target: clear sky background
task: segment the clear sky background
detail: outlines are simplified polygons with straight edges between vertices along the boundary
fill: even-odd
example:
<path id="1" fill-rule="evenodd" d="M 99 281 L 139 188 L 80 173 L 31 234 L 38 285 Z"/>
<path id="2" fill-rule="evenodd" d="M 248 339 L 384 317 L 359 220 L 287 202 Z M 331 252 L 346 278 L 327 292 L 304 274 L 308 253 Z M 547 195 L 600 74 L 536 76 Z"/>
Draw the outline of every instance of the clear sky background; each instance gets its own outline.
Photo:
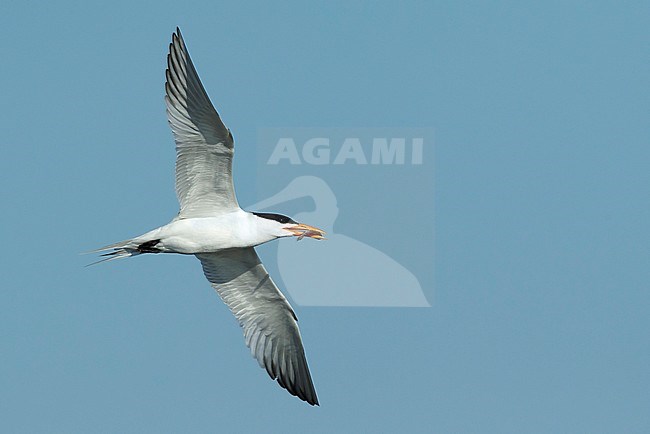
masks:
<path id="1" fill-rule="evenodd" d="M 0 94 L 2 233 L 0 309 L 0 432 L 513 432 L 650 432 L 650 295 L 649 248 L 650 195 L 648 2 L 426 2 L 405 4 L 344 2 L 291 3 L 197 2 L 22 2 L 0 5 Z M 436 134 L 434 197 L 411 192 L 412 210 L 435 208 L 435 246 L 420 253 L 429 257 L 434 277 L 424 288 L 433 305 L 427 309 L 297 307 L 297 311 L 321 406 L 314 409 L 278 388 L 251 358 L 234 319 L 204 279 L 195 258 L 157 255 L 84 269 L 92 259 L 78 253 L 141 233 L 168 221 L 178 210 L 173 189 L 173 142 L 166 121 L 162 96 L 167 45 L 175 27 L 180 25 L 206 87 L 237 139 L 236 186 L 242 204 L 257 200 L 255 167 L 257 130 L 276 127 L 434 127 Z M 418 230 L 411 211 L 403 230 Z M 399 220 L 403 209 L 385 208 Z"/>

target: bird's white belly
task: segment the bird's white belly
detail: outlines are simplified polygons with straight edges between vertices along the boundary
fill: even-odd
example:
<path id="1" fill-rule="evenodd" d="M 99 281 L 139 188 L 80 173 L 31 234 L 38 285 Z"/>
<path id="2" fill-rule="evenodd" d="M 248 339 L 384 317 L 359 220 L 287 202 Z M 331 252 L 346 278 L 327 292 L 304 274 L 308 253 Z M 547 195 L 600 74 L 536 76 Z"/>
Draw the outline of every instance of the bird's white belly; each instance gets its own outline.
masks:
<path id="1" fill-rule="evenodd" d="M 164 252 L 188 254 L 207 253 L 232 248 L 250 247 L 268 241 L 259 239 L 256 228 L 248 214 L 242 211 L 218 217 L 196 218 L 176 220 L 150 233 L 154 238 L 161 239 L 156 246 Z"/>

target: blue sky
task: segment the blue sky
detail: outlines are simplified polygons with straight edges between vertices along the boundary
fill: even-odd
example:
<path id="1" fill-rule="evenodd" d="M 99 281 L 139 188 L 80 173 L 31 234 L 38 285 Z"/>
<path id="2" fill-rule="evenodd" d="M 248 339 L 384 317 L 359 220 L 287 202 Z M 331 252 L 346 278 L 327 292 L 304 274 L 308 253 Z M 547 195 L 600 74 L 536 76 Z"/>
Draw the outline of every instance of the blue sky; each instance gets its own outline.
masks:
<path id="1" fill-rule="evenodd" d="M 650 392 L 648 225 L 650 206 L 648 2 L 414 2 L 403 5 L 350 2 L 285 3 L 113 2 L 98 4 L 82 2 L 18 3 L 2 5 L 0 126 L 2 131 L 2 289 L 0 293 L 0 428 L 8 432 L 648 432 Z M 403 230 L 418 230 L 418 209 L 427 219 L 434 212 L 434 244 L 417 248 L 434 272 L 421 283 L 432 305 L 431 309 L 296 307 L 321 407 L 312 408 L 281 390 L 251 358 L 234 319 L 204 279 L 195 258 L 157 255 L 88 268 L 81 252 L 135 235 L 167 222 L 178 210 L 173 188 L 173 142 L 166 121 L 162 96 L 167 45 L 174 27 L 180 26 L 207 90 L 236 138 L 235 182 L 240 203 L 257 201 L 257 133 L 266 128 L 434 128 L 435 134 L 434 194 L 404 193 L 412 199 Z M 341 216 L 353 228 L 365 225 L 342 207 Z M 404 208 L 383 204 L 394 220 L 404 216 Z M 375 235 L 399 246 L 399 233 Z M 350 184 L 363 182 L 364 176 L 348 172 Z"/>

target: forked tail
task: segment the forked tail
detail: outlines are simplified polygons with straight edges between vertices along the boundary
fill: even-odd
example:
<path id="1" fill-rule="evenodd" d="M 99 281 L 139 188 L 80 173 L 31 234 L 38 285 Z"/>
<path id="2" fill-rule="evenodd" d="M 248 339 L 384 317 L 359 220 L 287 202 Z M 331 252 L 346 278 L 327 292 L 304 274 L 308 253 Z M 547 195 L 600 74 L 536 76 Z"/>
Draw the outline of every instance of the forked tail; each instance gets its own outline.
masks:
<path id="1" fill-rule="evenodd" d="M 154 246 L 161 240 L 152 240 L 139 244 L 134 239 L 123 241 L 109 245 L 85 253 L 90 253 L 107 252 L 100 255 L 100 256 L 105 258 L 87 265 L 88 266 L 94 265 L 105 262 L 128 257 L 135 256 L 145 253 L 158 253 L 161 251 Z"/>

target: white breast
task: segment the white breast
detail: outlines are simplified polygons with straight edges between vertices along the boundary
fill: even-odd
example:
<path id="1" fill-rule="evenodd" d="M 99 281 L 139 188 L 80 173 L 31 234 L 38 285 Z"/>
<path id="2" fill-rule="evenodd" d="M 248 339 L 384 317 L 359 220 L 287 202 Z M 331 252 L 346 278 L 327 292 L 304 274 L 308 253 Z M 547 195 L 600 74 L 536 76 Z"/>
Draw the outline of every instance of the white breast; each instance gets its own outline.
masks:
<path id="1" fill-rule="evenodd" d="M 237 211 L 217 217 L 193 218 L 176 220 L 165 226 L 161 227 L 157 235 L 161 240 L 157 246 L 166 252 L 190 254 L 213 252 L 229 248 L 255 246 L 276 238 L 260 231 L 255 216 L 242 210 Z"/>

